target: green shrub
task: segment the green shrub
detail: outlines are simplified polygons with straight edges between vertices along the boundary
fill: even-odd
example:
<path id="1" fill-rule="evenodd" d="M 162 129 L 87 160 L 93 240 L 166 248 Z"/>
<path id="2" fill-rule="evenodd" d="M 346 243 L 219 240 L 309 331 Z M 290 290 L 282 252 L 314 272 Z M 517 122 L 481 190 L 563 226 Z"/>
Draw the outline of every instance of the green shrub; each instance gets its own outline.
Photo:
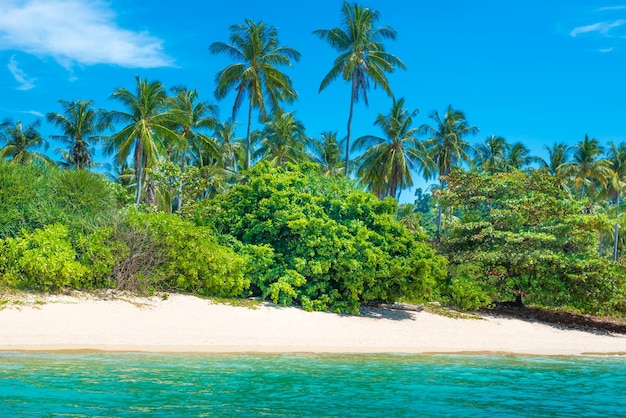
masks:
<path id="1" fill-rule="evenodd" d="M 273 168 L 266 164 L 258 164 L 250 171 L 250 183 L 236 186 L 228 193 L 198 204 L 193 216 L 197 223 L 210 226 L 220 233 L 231 235 L 244 246 L 257 246 L 255 251 L 267 251 L 263 259 L 264 269 L 250 276 L 252 290 L 255 294 L 284 304 L 299 303 L 306 309 L 357 312 L 361 304 L 371 301 L 392 301 L 404 297 L 424 299 L 432 297 L 436 282 L 445 277 L 446 263 L 425 241 L 425 237 L 412 232 L 395 220 L 397 204 L 393 199 L 379 200 L 374 196 L 361 190 L 352 182 L 342 178 L 320 177 L 314 166 Z"/>
<path id="2" fill-rule="evenodd" d="M 150 240 L 156 244 L 156 250 L 162 253 L 162 262 L 156 267 L 153 278 L 155 286 L 164 290 L 180 291 L 209 296 L 229 297 L 242 295 L 248 288 L 250 283 L 246 276 L 246 260 L 244 256 L 236 254 L 232 249 L 219 244 L 211 228 L 197 226 L 174 215 L 164 214 L 149 214 L 132 211 L 127 216 L 127 223 L 137 231 L 145 230 Z"/>

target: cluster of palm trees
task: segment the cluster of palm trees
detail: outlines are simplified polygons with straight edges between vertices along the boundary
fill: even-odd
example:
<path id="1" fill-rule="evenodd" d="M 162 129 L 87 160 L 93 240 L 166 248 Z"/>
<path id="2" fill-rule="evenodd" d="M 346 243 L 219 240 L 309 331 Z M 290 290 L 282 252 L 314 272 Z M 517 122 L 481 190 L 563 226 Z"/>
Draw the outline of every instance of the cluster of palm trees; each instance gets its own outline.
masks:
<path id="1" fill-rule="evenodd" d="M 468 122 L 463 112 L 450 106 L 441 114 L 434 110 L 429 116 L 431 124 L 413 125 L 417 110 L 406 109 L 404 98 L 395 98 L 386 75 L 405 66 L 399 58 L 385 50 L 384 40 L 394 40 L 397 33 L 389 26 L 376 26 L 381 15 L 375 10 L 345 1 L 342 7 L 342 25 L 336 28 L 315 30 L 314 34 L 339 52 L 330 70 L 322 79 L 319 92 L 338 79 L 350 85 L 350 107 L 345 138 L 334 131 L 323 132 L 318 139 L 306 135 L 304 124 L 282 108 L 298 99 L 292 81 L 279 67 L 290 67 L 301 58 L 298 51 L 280 44 L 276 28 L 249 20 L 231 27 L 229 42 L 213 42 L 209 47 L 210 53 L 228 56 L 233 62 L 216 74 L 214 95 L 220 101 L 235 92 L 231 118 L 219 121 L 215 106 L 199 99 L 198 91 L 178 86 L 169 91 L 158 81 L 150 81 L 137 77 L 135 89 L 117 88 L 111 97 L 122 109 L 110 111 L 95 108 L 92 101 L 60 102 L 63 112 L 47 114 L 46 119 L 64 133 L 52 138 L 66 144 L 68 148 L 56 150 L 62 158 L 60 165 L 80 169 L 95 167 L 93 144 L 101 143 L 106 153 L 115 154 L 118 180 L 135 190 L 135 202 L 154 203 L 159 192 L 150 174 L 167 164 L 175 164 L 183 174 L 190 167 L 206 168 L 224 184 L 238 180 L 240 172 L 263 160 L 279 166 L 292 162 L 315 161 L 323 173 L 334 175 L 355 175 L 364 186 L 381 198 L 394 197 L 413 185 L 413 175 L 420 175 L 428 180 L 439 180 L 439 187 L 445 187 L 444 178 L 455 164 L 492 174 L 507 171 L 545 167 L 568 188 L 598 204 L 611 198 L 619 215 L 620 194 L 626 183 L 626 145 L 610 144 L 606 157 L 598 141 L 587 137 L 573 147 L 558 143 L 547 149 L 549 157 L 547 161 L 531 155 L 529 149 L 520 143 L 509 144 L 503 137 L 491 136 L 472 146 L 469 139 L 480 131 Z M 31 150 L 49 144 L 39 133 L 37 123 L 27 126 L 7 121 L 0 128 L 0 158 L 24 162 L 31 160 L 52 162 L 47 153 Z M 355 105 L 360 99 L 367 105 L 370 84 L 381 87 L 393 100 L 389 114 L 379 113 L 373 124 L 383 135 L 368 135 L 352 140 L 351 127 Z M 236 137 L 237 113 L 245 102 L 247 109 L 245 138 Z M 263 129 L 252 130 L 254 110 L 263 124 Z M 177 200 L 180 208 L 185 182 L 179 180 Z M 441 228 L 441 207 L 437 223 Z"/>

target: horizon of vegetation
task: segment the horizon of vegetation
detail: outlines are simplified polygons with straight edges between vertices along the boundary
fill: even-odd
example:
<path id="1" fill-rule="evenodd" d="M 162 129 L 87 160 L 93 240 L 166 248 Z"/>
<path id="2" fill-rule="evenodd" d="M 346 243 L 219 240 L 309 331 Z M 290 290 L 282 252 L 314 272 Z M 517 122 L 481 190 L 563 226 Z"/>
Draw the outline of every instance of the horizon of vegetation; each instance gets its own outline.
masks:
<path id="1" fill-rule="evenodd" d="M 307 137 L 304 123 L 281 107 L 298 99 L 290 78 L 279 69 L 300 59 L 298 51 L 280 44 L 275 27 L 249 20 L 231 27 L 230 41 L 210 44 L 209 52 L 230 56 L 234 62 L 216 74 L 216 99 L 236 94 L 231 119 L 218 120 L 214 104 L 199 99 L 197 90 L 176 86 L 168 91 L 162 83 L 137 77 L 134 91 L 120 87 L 110 96 L 121 108 L 107 112 L 88 100 L 60 101 L 62 113 L 49 112 L 45 119 L 63 133 L 52 138 L 67 145 L 56 150 L 62 160 L 55 163 L 45 152 L 49 142 L 38 132 L 39 122 L 27 126 L 9 120 L 0 125 L 0 159 L 12 162 L 0 165 L 3 197 L 0 251 L 8 259 L 0 267 L 5 286 L 37 289 L 111 286 L 143 290 L 160 287 L 216 296 L 254 294 L 286 304 L 297 303 L 308 309 L 356 311 L 360 304 L 374 301 L 443 299 L 466 310 L 510 300 L 603 313 L 626 313 L 623 300 L 626 293 L 623 251 L 626 241 L 626 216 L 621 195 L 626 187 L 626 143 L 609 143 L 607 151 L 597 139 L 586 136 L 574 146 L 558 143 L 546 145 L 549 159 L 536 158 L 524 144 L 493 135 L 473 145 L 469 142 L 480 130 L 468 122 L 464 112 L 452 107 L 429 114 L 430 123 L 414 126 L 415 110 L 405 108 L 404 98 L 395 98 L 385 75 L 404 65 L 399 58 L 385 51 L 384 41 L 396 38 L 393 28 L 377 25 L 379 13 L 354 3 L 343 2 L 344 25 L 314 32 L 339 52 L 335 63 L 321 82 L 320 91 L 339 78 L 352 84 L 346 137 L 330 131 L 317 138 Z M 394 99 L 390 110 L 373 120 L 373 135 L 351 138 L 351 122 L 355 103 L 366 100 L 371 83 L 382 88 Z M 87 171 L 99 167 L 93 157 L 94 144 L 102 144 L 107 154 L 116 156 L 108 181 L 96 179 Z M 399 193 L 413 185 L 415 174 L 439 183 L 427 194 L 418 188 L 415 203 L 397 207 Z M 236 116 L 245 111 L 246 138 L 235 137 Z M 254 111 L 263 123 L 261 130 L 251 130 Z M 17 187 L 22 181 L 42 187 L 40 191 Z M 52 270 L 36 270 L 41 263 Z M 194 256 L 196 263 L 181 261 Z"/>

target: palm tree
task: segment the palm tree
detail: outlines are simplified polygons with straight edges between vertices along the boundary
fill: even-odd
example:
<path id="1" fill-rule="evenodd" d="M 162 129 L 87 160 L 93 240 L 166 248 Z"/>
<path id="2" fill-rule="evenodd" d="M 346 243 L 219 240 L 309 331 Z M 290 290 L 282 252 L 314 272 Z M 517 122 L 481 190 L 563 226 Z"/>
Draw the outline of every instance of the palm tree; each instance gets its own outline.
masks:
<path id="1" fill-rule="evenodd" d="M 418 157 L 415 152 L 419 142 L 416 137 L 419 128 L 412 128 L 413 117 L 417 115 L 418 109 L 410 111 L 404 107 L 404 97 L 398 100 L 394 98 L 390 113 L 386 115 L 379 113 L 373 125 L 380 127 L 386 137 L 380 137 L 369 135 L 358 138 L 355 142 L 355 148 L 360 149 L 367 148 L 359 160 L 358 175 L 371 191 L 377 194 L 380 199 L 389 196 L 398 198 L 402 190 L 413 185 L 412 172 L 418 168 L 415 162 Z"/>
<path id="2" fill-rule="evenodd" d="M 563 169 L 574 178 L 574 187 L 580 187 L 580 199 L 582 200 L 585 194 L 585 185 L 589 183 L 592 194 L 595 185 L 594 180 L 605 186 L 612 175 L 612 171 L 608 160 L 600 158 L 604 151 L 598 140 L 585 135 L 584 139 L 574 146 L 574 153 L 572 162 L 565 165 Z"/>
<path id="3" fill-rule="evenodd" d="M 198 101 L 198 90 L 191 90 L 181 87 L 175 87 L 171 90 L 177 94 L 169 99 L 170 114 L 173 119 L 175 128 L 178 135 L 169 151 L 179 152 L 181 172 L 183 179 L 188 159 L 188 151 L 191 149 L 208 151 L 216 159 L 221 158 L 221 150 L 216 142 L 202 131 L 213 128 L 218 124 L 215 115 L 217 111 L 217 107 L 206 102 Z M 185 185 L 181 177 L 179 192 L 175 199 L 178 210 L 183 205 L 183 190 Z"/>
<path id="4" fill-rule="evenodd" d="M 445 188 L 445 176 L 449 175 L 452 167 L 454 165 L 468 161 L 469 157 L 468 153 L 471 148 L 470 144 L 465 140 L 465 136 L 477 134 L 479 130 L 476 126 L 470 126 L 466 119 L 465 115 L 462 111 L 454 109 L 449 105 L 442 119 L 436 110 L 431 113 L 430 118 L 435 121 L 435 126 L 425 125 L 420 126 L 420 130 L 430 136 L 425 142 L 427 153 L 433 165 L 424 165 L 423 174 L 427 180 L 434 177 L 437 173 L 440 183 L 440 189 Z M 442 208 L 439 204 L 437 224 L 438 234 L 441 230 L 442 212 Z"/>
<path id="5" fill-rule="evenodd" d="M 491 135 L 483 143 L 479 143 L 474 146 L 474 165 L 480 169 L 490 174 L 504 171 L 506 163 L 507 155 L 511 147 L 510 143 L 507 143 L 504 137 Z"/>
<path id="6" fill-rule="evenodd" d="M 506 156 L 505 167 L 507 171 L 521 170 L 539 160 L 539 158 L 531 155 L 529 150 L 523 143 L 519 142 L 514 142 L 510 147 L 508 151 Z"/>
<path id="7" fill-rule="evenodd" d="M 619 230 L 619 224 L 618 220 L 620 216 L 620 199 L 622 189 L 626 188 L 626 143 L 623 142 L 618 145 L 610 141 L 609 146 L 608 159 L 610 162 L 614 174 L 610 183 L 610 192 L 615 198 L 616 223 L 614 229 L 614 247 L 613 258 L 617 262 L 618 254 Z"/>
<path id="8" fill-rule="evenodd" d="M 126 107 L 126 111 L 112 111 L 107 114 L 107 120 L 113 123 L 121 123 L 125 125 L 120 131 L 111 136 L 105 150 L 110 153 L 117 149 L 117 158 L 120 165 L 126 160 L 132 149 L 137 188 L 135 201 L 137 205 L 140 201 L 145 169 L 154 165 L 158 159 L 159 154 L 158 147 L 159 137 L 173 139 L 178 136 L 172 128 L 173 124 L 173 118 L 167 107 L 168 102 L 166 93 L 162 83 L 158 81 L 152 82 L 136 77 L 137 87 L 134 93 L 122 87 L 115 90 L 111 97 L 120 102 Z"/>
<path id="9" fill-rule="evenodd" d="M 214 128 L 214 139 L 220 146 L 222 151 L 222 155 L 221 159 L 223 163 L 223 168 L 234 172 L 238 172 L 238 167 L 242 165 L 239 157 L 242 144 L 242 138 L 237 138 L 235 130 L 237 123 L 231 119 L 219 123 Z M 245 156 L 244 158 L 243 164 L 245 164 Z"/>
<path id="10" fill-rule="evenodd" d="M 539 164 L 544 167 L 548 168 L 551 175 L 556 176 L 562 171 L 563 167 L 569 160 L 569 155 L 571 148 L 570 146 L 564 143 L 556 143 L 551 146 L 544 146 L 548 153 L 548 161 L 543 159 L 539 158 Z"/>
<path id="11" fill-rule="evenodd" d="M 86 101 L 81 100 L 70 102 L 63 100 L 58 100 L 63 109 L 62 113 L 49 112 L 46 116 L 47 121 L 57 126 L 63 131 L 64 135 L 60 135 L 52 136 L 52 138 L 66 143 L 70 145 L 69 152 L 61 150 L 61 154 L 66 161 L 64 165 L 80 169 L 92 167 L 97 165 L 93 160 L 92 153 L 90 149 L 91 143 L 96 143 L 102 139 L 101 133 L 110 127 L 104 118 L 105 112 L 101 109 L 92 109 L 94 102 L 90 100 Z"/>
<path id="12" fill-rule="evenodd" d="M 30 161 L 36 161 L 44 163 L 50 163 L 51 159 L 43 153 L 36 151 L 32 151 L 29 149 L 43 146 L 46 151 L 48 148 L 48 143 L 41 135 L 37 129 L 40 125 L 40 121 L 38 120 L 24 127 L 21 121 L 13 122 L 7 120 L 0 125 L 0 144 L 5 143 L 0 150 L 0 159 L 10 159 L 21 164 L 25 164 Z"/>
<path id="13" fill-rule="evenodd" d="M 277 29 L 262 22 L 257 23 L 246 18 L 244 25 L 234 25 L 230 27 L 231 35 L 229 44 L 222 42 L 215 42 L 208 47 L 212 54 L 224 54 L 237 62 L 226 67 L 217 74 L 215 79 L 217 86 L 214 96 L 219 100 L 223 99 L 233 88 L 237 91 L 232 113 L 233 121 L 247 94 L 248 102 L 248 120 L 246 140 L 246 164 L 245 169 L 249 169 L 251 162 L 251 136 L 252 114 L 253 109 L 258 108 L 262 122 L 266 120 L 268 107 L 271 113 L 281 112 L 280 102 L 291 103 L 297 98 L 297 94 L 293 87 L 289 76 L 277 69 L 278 65 L 292 66 L 292 60 L 298 62 L 301 53 L 292 48 L 279 46 Z"/>
<path id="14" fill-rule="evenodd" d="M 297 163 L 306 160 L 306 147 L 308 139 L 305 134 L 304 125 L 299 121 L 295 119 L 292 112 L 274 114 L 267 122 L 263 130 L 259 132 L 260 136 L 261 145 L 255 156 L 263 160 L 269 160 L 272 165 L 284 166 L 288 162 Z"/>
<path id="15" fill-rule="evenodd" d="M 337 132 L 327 131 L 322 133 L 320 139 L 316 139 L 311 142 L 312 151 L 311 152 L 310 159 L 320 166 L 320 171 L 325 174 L 336 175 L 342 169 L 343 163 L 341 149 L 341 142 L 343 141 L 338 140 Z"/>
<path id="16" fill-rule="evenodd" d="M 314 34 L 326 41 L 341 54 L 336 58 L 332 67 L 320 84 L 320 92 L 341 75 L 346 83 L 351 83 L 350 106 L 347 127 L 345 163 L 345 176 L 349 174 L 351 127 L 354 104 L 362 98 L 366 106 L 368 105 L 367 93 L 370 81 L 373 81 L 375 86 L 380 86 L 389 96 L 393 96 L 386 74 L 393 72 L 396 66 L 404 69 L 405 65 L 398 57 L 385 51 L 383 40 L 396 38 L 396 31 L 388 26 L 379 27 L 375 26 L 380 17 L 379 11 L 344 1 L 342 9 L 342 27 L 314 30 Z"/>

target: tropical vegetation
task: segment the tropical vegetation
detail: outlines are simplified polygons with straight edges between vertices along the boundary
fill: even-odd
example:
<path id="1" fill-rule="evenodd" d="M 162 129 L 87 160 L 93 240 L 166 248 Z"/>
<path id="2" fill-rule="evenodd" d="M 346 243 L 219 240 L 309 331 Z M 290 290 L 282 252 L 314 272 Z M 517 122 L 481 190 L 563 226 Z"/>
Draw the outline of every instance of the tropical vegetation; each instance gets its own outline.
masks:
<path id="1" fill-rule="evenodd" d="M 47 113 L 46 120 L 57 133 L 47 139 L 40 133 L 41 121 L 27 125 L 9 120 L 0 125 L 0 288 L 43 291 L 113 288 L 143 293 L 161 291 L 225 297 L 256 297 L 282 304 L 297 304 L 306 309 L 357 312 L 363 304 L 398 301 L 417 302 L 437 301 L 466 310 L 508 303 L 626 316 L 626 207 L 623 196 L 626 186 L 626 143 L 603 142 L 583 133 L 570 144 L 546 144 L 544 160 L 525 145 L 492 133 L 478 139 L 479 127 L 470 123 L 464 111 L 448 106 L 442 114 L 434 110 L 418 124 L 419 111 L 394 95 L 386 75 L 405 65 L 382 44 L 397 35 L 390 26 L 378 26 L 378 11 L 345 1 L 341 9 L 342 26 L 314 31 L 340 53 L 330 71 L 321 79 L 320 92 L 339 77 L 351 86 L 349 116 L 345 134 L 332 128 L 311 136 L 293 106 L 297 106 L 295 83 L 281 68 L 297 64 L 301 54 L 281 44 L 276 27 L 249 19 L 230 28 L 229 42 L 213 42 L 208 50 L 234 60 L 228 67 L 216 71 L 214 97 L 220 101 L 235 92 L 231 117 L 221 120 L 214 104 L 195 89 L 137 77 L 133 88 L 118 87 L 111 95 L 112 110 L 96 108 L 93 100 L 59 101 L 62 111 Z M 351 126 L 355 103 L 366 98 L 371 82 L 390 95 L 391 106 L 372 121 L 371 134 L 352 139 Z M 417 189 L 414 203 L 398 204 L 400 194 L 413 186 L 419 176 L 434 183 L 427 190 Z M 57 163 L 46 153 L 50 142 L 59 144 Z M 111 166 L 97 162 L 102 153 L 114 156 Z M 248 110 L 245 120 L 237 120 L 238 110 L 245 101 Z M 252 114 L 257 111 L 261 128 L 253 130 Z M 245 126 L 245 137 L 236 136 L 238 125 Z"/>

